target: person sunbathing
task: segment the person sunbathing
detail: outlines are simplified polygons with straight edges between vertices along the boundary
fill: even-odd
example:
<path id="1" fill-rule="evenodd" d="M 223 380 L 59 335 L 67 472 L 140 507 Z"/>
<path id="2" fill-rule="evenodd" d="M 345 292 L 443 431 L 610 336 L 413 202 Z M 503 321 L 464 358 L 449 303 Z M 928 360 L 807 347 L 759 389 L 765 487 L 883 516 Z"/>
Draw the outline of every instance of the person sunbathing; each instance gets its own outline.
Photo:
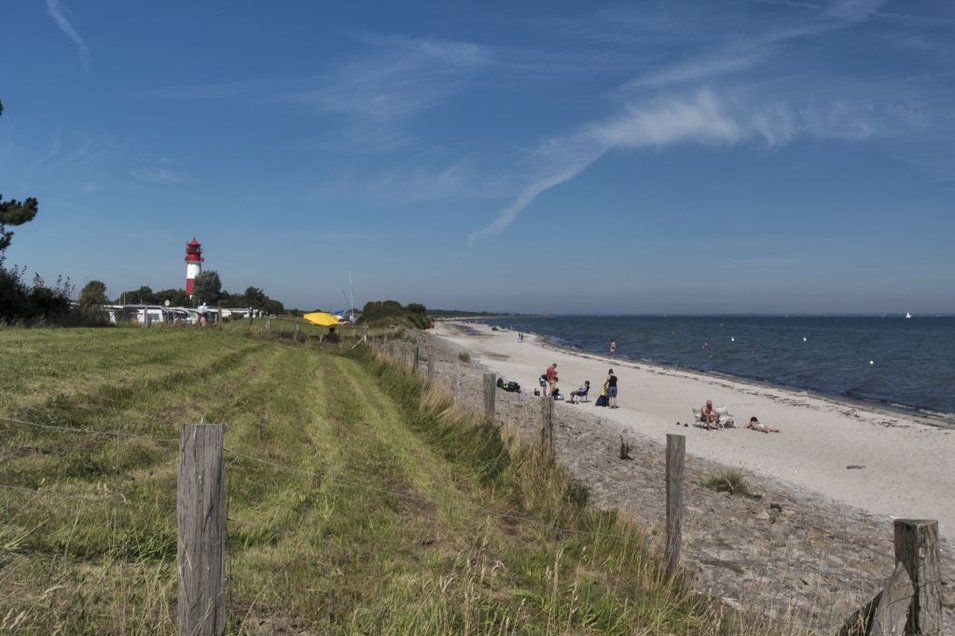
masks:
<path id="1" fill-rule="evenodd" d="M 719 415 L 715 409 L 711 400 L 707 400 L 705 404 L 701 409 L 700 420 L 706 427 L 708 429 L 712 426 L 718 429 L 722 428 Z"/>
<path id="2" fill-rule="evenodd" d="M 781 432 L 780 429 L 775 429 L 763 424 L 758 421 L 757 417 L 753 416 L 745 428 L 754 430 L 759 431 L 765 433 L 769 433 L 773 432 L 776 433 Z"/>

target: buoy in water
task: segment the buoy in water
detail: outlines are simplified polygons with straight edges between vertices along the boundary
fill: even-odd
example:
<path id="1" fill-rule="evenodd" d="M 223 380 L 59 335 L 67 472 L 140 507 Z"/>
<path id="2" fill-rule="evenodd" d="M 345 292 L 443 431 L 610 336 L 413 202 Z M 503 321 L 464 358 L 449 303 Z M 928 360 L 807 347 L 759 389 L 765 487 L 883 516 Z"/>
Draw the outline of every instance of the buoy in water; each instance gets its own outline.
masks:
<path id="1" fill-rule="evenodd" d="M 735 342 L 735 337 L 731 337 L 731 342 Z"/>
<path id="2" fill-rule="evenodd" d="M 869 361 L 870 366 L 873 365 L 874 365 L 874 361 L 872 360 Z"/>
<path id="3" fill-rule="evenodd" d="M 804 343 L 805 341 L 806 343 L 807 339 L 804 335 L 803 340 Z"/>

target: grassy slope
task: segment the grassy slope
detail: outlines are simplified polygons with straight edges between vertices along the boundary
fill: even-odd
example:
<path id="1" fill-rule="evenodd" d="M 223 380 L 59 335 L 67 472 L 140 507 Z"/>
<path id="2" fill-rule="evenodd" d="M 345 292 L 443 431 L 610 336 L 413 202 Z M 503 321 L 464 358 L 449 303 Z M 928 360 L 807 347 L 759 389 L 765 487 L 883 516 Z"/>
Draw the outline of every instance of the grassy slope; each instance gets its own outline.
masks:
<path id="1" fill-rule="evenodd" d="M 445 396 L 423 389 L 418 380 L 365 354 L 340 356 L 284 341 L 255 339 L 215 329 L 131 329 L 87 330 L 0 330 L 0 374 L 7 380 L 0 390 L 0 437 L 0 588 L 0 629 L 23 628 L 39 633 L 174 632 L 175 581 L 175 482 L 178 427 L 202 419 L 226 423 L 228 520 L 227 609 L 232 630 L 249 634 L 281 631 L 480 633 L 534 632 L 689 633 L 720 631 L 713 609 L 659 574 L 656 563 L 645 556 L 642 537 L 614 515 L 581 508 L 579 489 L 537 453 L 502 442 L 497 432 L 457 412 Z M 10 420 L 91 430 L 123 431 L 144 437 L 101 436 L 25 425 Z"/>

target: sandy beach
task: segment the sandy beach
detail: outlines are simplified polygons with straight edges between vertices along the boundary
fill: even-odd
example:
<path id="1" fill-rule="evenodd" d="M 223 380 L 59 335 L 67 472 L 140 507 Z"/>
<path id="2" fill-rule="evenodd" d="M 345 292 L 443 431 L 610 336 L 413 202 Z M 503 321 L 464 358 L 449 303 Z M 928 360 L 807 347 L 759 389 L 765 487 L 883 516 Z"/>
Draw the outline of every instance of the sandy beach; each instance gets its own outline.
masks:
<path id="1" fill-rule="evenodd" d="M 876 515 L 892 518 L 938 519 L 940 536 L 955 540 L 955 500 L 950 489 L 955 480 L 955 431 L 899 413 L 830 399 L 821 396 L 716 376 L 557 349 L 528 334 L 522 343 L 513 331 L 494 331 L 482 324 L 467 324 L 472 333 L 441 323 L 436 330 L 437 335 L 471 352 L 478 361 L 507 380 L 516 380 L 527 393 L 538 387 L 538 378 L 549 364 L 556 361 L 561 392 L 567 395 L 586 380 L 592 382 L 591 402 L 578 405 L 557 403 L 558 413 L 564 409 L 588 410 L 637 435 L 664 443 L 667 432 L 685 434 L 687 454 L 766 476 L 788 485 Z M 691 408 L 698 408 L 708 399 L 728 407 L 740 427 L 717 431 L 693 427 Z M 595 408 L 593 403 L 611 366 L 619 379 L 619 409 Z M 764 424 L 783 430 L 777 434 L 766 434 L 742 428 L 753 414 Z"/>

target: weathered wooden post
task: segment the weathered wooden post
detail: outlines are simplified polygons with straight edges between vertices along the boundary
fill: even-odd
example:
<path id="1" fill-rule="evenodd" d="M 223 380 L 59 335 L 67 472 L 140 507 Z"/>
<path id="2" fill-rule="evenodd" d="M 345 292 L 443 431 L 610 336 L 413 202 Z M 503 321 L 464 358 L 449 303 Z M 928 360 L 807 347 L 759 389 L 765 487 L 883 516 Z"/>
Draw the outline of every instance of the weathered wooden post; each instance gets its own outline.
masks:
<path id="1" fill-rule="evenodd" d="M 896 519 L 894 523 L 895 560 L 903 565 L 911 580 L 914 591 L 905 632 L 907 634 L 920 634 L 933 636 L 942 634 L 942 612 L 941 579 L 938 538 L 938 520 Z"/>
<path id="2" fill-rule="evenodd" d="M 265 329 L 267 333 L 270 333 L 271 331 L 271 319 L 268 319 L 266 323 L 266 325 Z"/>
<path id="3" fill-rule="evenodd" d="M 416 345 L 415 347 L 413 359 L 413 372 L 416 373 L 418 372 L 419 363 L 420 359 L 420 355 L 419 346 Z"/>
<path id="4" fill-rule="evenodd" d="M 222 635 L 225 630 L 224 564 L 226 527 L 222 425 L 214 424 L 185 425 L 181 430 L 177 497 L 178 561 L 179 580 L 178 593 L 178 631 L 180 635 Z"/>
<path id="5" fill-rule="evenodd" d="M 295 342 L 298 342 L 299 336 L 299 326 L 297 322 L 294 325 L 293 338 Z"/>
<path id="6" fill-rule="evenodd" d="M 489 421 L 493 421 L 495 416 L 496 376 L 494 373 L 483 373 L 483 379 L 485 414 L 485 418 Z"/>
<path id="7" fill-rule="evenodd" d="M 679 564 L 681 543 L 682 503 L 685 456 L 685 435 L 667 434 L 666 465 L 666 544 L 665 552 L 667 574 L 672 574 Z"/>
<path id="8" fill-rule="evenodd" d="M 552 457 L 554 454 L 553 416 L 554 402 L 553 397 L 544 396 L 541 399 L 542 427 L 541 432 L 543 444 Z"/>

